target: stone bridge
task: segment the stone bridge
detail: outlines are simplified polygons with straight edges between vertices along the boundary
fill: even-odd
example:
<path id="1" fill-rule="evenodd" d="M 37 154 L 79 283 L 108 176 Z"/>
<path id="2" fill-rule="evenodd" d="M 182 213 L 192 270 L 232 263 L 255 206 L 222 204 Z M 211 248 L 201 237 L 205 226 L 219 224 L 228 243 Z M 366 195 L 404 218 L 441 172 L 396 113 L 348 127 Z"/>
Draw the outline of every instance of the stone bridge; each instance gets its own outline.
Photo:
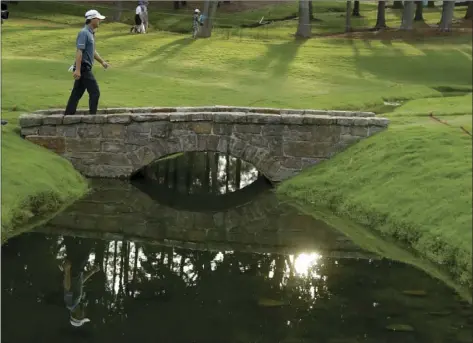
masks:
<path id="1" fill-rule="evenodd" d="M 271 181 L 276 182 L 284 180 L 297 174 L 306 167 L 317 164 L 358 141 L 386 129 L 389 123 L 388 119 L 375 117 L 373 112 L 330 111 L 214 106 L 210 107 L 145 108 L 113 108 L 100 110 L 97 115 L 88 115 L 86 111 L 79 111 L 76 115 L 64 116 L 62 110 L 44 110 L 20 116 L 21 135 L 28 140 L 56 152 L 71 161 L 75 168 L 88 177 L 115 178 L 128 178 L 145 166 L 162 157 L 179 152 L 204 151 L 213 151 L 230 154 L 252 164 Z"/>
<path id="2" fill-rule="evenodd" d="M 233 202 L 234 208 L 225 210 L 200 212 L 173 208 L 163 205 L 128 182 L 117 180 L 93 180 L 93 192 L 75 203 L 44 225 L 34 231 L 50 234 L 109 240 L 127 240 L 149 244 L 199 250 L 268 253 L 294 253 L 302 251 L 316 251 L 327 257 L 350 258 L 379 259 L 377 255 L 363 251 L 339 231 L 332 228 L 308 215 L 298 213 L 296 209 L 280 203 L 274 194 L 266 192 L 255 197 L 250 201 L 245 200 L 239 205 Z"/>

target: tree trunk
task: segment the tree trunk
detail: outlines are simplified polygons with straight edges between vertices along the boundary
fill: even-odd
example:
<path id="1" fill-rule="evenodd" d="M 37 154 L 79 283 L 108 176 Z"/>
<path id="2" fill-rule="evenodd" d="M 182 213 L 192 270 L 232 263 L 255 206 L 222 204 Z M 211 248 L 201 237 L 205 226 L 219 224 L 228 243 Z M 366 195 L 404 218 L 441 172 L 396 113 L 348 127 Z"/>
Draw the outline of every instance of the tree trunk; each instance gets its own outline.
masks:
<path id="1" fill-rule="evenodd" d="M 403 30 L 412 30 L 413 25 L 414 13 L 414 1 L 410 0 L 409 1 L 405 1 L 403 14 L 402 17 L 402 21 L 400 29 Z"/>
<path id="2" fill-rule="evenodd" d="M 454 1 L 443 1 L 443 5 L 442 12 L 441 20 L 439 26 L 439 30 L 443 32 L 445 32 L 450 31 L 452 24 L 454 15 L 455 3 Z"/>
<path id="3" fill-rule="evenodd" d="M 235 186 L 236 190 L 239 190 L 241 186 L 241 167 L 242 161 L 239 159 L 237 159 L 236 162 L 236 169 L 235 182 Z"/>
<path id="4" fill-rule="evenodd" d="M 296 33 L 296 37 L 305 38 L 309 38 L 311 35 L 311 29 L 309 11 L 309 0 L 299 0 L 299 14 L 298 12 L 299 19 L 298 28 Z"/>
<path id="5" fill-rule="evenodd" d="M 464 19 L 469 20 L 473 20 L 473 1 L 470 1 L 468 4 L 467 10 L 465 15 Z"/>
<path id="6" fill-rule="evenodd" d="M 424 21 L 423 14 L 423 1 L 416 1 L 416 9 L 414 21 L 419 21 L 423 22 Z"/>
<path id="7" fill-rule="evenodd" d="M 428 3 L 427 7 L 430 8 L 435 8 L 435 1 L 428 1 Z"/>
<path id="8" fill-rule="evenodd" d="M 173 1 L 173 6 L 174 10 L 179 10 L 180 8 L 180 1 Z"/>
<path id="9" fill-rule="evenodd" d="M 394 1 L 393 4 L 392 8 L 395 9 L 402 9 L 404 8 L 403 1 Z"/>
<path id="10" fill-rule="evenodd" d="M 309 2 L 309 14 L 310 20 L 313 20 L 314 19 L 313 12 L 313 1 L 311 0 Z"/>
<path id="11" fill-rule="evenodd" d="M 123 8 L 122 5 L 122 1 L 116 1 L 115 4 L 115 10 L 113 15 L 112 20 L 116 22 L 120 21 L 122 13 Z"/>
<path id="12" fill-rule="evenodd" d="M 381 30 L 386 28 L 387 27 L 386 23 L 385 10 L 386 5 L 386 1 L 378 1 L 377 15 L 377 19 L 375 27 L 376 30 Z"/>
<path id="13" fill-rule="evenodd" d="M 198 37 L 203 38 L 207 38 L 211 37 L 211 35 L 213 27 L 213 22 L 214 18 L 217 8 L 218 2 L 215 0 L 206 0 L 204 3 L 204 9 L 202 14 L 203 14 L 204 19 L 203 26 L 202 25 L 199 31 L 198 36 Z"/>
<path id="14" fill-rule="evenodd" d="M 346 33 L 351 31 L 351 10 L 352 4 L 350 0 L 348 1 L 346 1 L 346 16 L 345 27 L 345 31 Z"/>
<path id="15" fill-rule="evenodd" d="M 354 5 L 353 9 L 352 16 L 356 17 L 360 17 L 361 16 L 360 13 L 360 1 L 354 1 Z"/>

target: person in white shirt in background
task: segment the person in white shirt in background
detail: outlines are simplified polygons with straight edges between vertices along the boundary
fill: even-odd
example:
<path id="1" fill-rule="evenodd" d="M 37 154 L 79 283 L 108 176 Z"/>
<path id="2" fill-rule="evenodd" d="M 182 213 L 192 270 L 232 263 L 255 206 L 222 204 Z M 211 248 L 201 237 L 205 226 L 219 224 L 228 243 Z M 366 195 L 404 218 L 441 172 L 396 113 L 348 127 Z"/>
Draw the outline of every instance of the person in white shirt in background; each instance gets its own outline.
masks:
<path id="1" fill-rule="evenodd" d="M 139 5 L 136 7 L 135 14 L 135 24 L 134 28 L 132 28 L 133 31 L 137 33 L 146 33 L 145 23 L 144 22 L 144 18 L 147 22 L 147 11 L 146 6 L 145 6 L 143 1 L 139 1 Z"/>

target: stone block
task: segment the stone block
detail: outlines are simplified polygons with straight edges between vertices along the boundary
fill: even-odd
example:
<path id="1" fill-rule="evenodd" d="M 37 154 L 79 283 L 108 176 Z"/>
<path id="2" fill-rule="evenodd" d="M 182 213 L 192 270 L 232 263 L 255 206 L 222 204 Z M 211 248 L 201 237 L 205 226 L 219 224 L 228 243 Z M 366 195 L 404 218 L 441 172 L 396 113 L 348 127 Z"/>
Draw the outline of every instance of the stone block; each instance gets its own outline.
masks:
<path id="1" fill-rule="evenodd" d="M 211 122 L 198 122 L 196 123 L 191 123 L 191 130 L 197 134 L 210 134 L 212 131 L 212 126 L 213 126 Z"/>
<path id="2" fill-rule="evenodd" d="M 105 124 L 101 126 L 102 130 L 102 138 L 120 139 L 124 139 L 126 135 L 126 126 L 125 126 L 121 124 Z"/>
<path id="3" fill-rule="evenodd" d="M 303 120 L 303 124 L 315 125 L 320 126 L 329 125 L 333 125 L 337 123 L 335 118 L 327 115 L 305 115 Z"/>
<path id="4" fill-rule="evenodd" d="M 222 112 L 220 113 L 215 113 L 214 116 L 214 122 L 217 123 L 225 123 L 229 124 L 238 123 L 246 123 L 247 121 L 247 117 L 246 113 L 239 112 L 235 112 L 229 113 Z"/>
<path id="5" fill-rule="evenodd" d="M 167 107 L 153 107 L 150 112 L 153 113 L 165 113 L 169 114 L 175 112 L 177 112 L 177 108 Z"/>
<path id="6" fill-rule="evenodd" d="M 229 142 L 229 153 L 233 156 L 238 158 L 242 158 L 244 150 L 249 146 L 245 141 L 235 137 L 232 137 Z"/>
<path id="7" fill-rule="evenodd" d="M 40 126 L 39 133 L 40 136 L 56 136 L 57 134 L 57 130 L 56 126 L 50 125 L 42 125 L 44 126 Z"/>
<path id="8" fill-rule="evenodd" d="M 358 126 L 365 127 L 369 126 L 370 122 L 372 121 L 371 118 L 368 118 L 358 117 L 353 119 L 354 121 L 354 126 Z"/>
<path id="9" fill-rule="evenodd" d="M 309 126 L 296 125 L 292 125 L 290 126 L 285 128 L 282 134 L 283 140 L 286 141 L 309 141 L 313 139 L 313 133 L 312 135 L 313 127 Z"/>
<path id="10" fill-rule="evenodd" d="M 282 125 L 276 125 L 266 124 L 268 125 L 263 125 L 262 130 L 262 135 L 266 137 L 269 136 L 282 136 L 284 130 L 284 126 Z"/>
<path id="11" fill-rule="evenodd" d="M 302 158 L 300 159 L 301 163 L 301 168 L 303 169 L 317 164 L 325 160 L 324 158 Z"/>
<path id="12" fill-rule="evenodd" d="M 21 115 L 19 119 L 19 124 L 22 128 L 38 126 L 42 125 L 44 116 L 40 115 Z"/>
<path id="13" fill-rule="evenodd" d="M 233 129 L 232 125 L 226 124 L 219 124 L 215 123 L 213 124 L 212 133 L 215 135 L 231 135 Z"/>
<path id="14" fill-rule="evenodd" d="M 217 148 L 219 140 L 219 136 L 213 135 L 198 135 L 197 138 L 197 151 L 215 151 Z"/>
<path id="15" fill-rule="evenodd" d="M 192 113 L 190 119 L 192 121 L 207 121 L 212 122 L 214 117 L 214 114 L 209 112 L 202 112 L 200 113 Z"/>
<path id="16" fill-rule="evenodd" d="M 313 127 L 313 140 L 317 142 L 335 142 L 339 141 L 343 128 L 348 128 L 346 129 L 351 130 L 351 127 L 344 127 L 336 125 L 324 126 L 325 125 L 321 126 L 317 126 Z"/>
<path id="17" fill-rule="evenodd" d="M 182 135 L 184 136 L 180 136 L 179 138 L 183 152 L 188 152 L 195 151 L 197 147 L 197 136 L 195 135 Z"/>
<path id="18" fill-rule="evenodd" d="M 386 127 L 389 125 L 389 119 L 385 118 L 369 118 L 369 126 L 373 126 Z"/>
<path id="19" fill-rule="evenodd" d="M 361 137 L 350 135 L 341 135 L 340 138 L 340 140 L 342 144 L 346 144 L 348 145 L 356 143 L 361 140 Z"/>
<path id="20" fill-rule="evenodd" d="M 369 133 L 369 127 L 365 126 L 355 126 L 350 128 L 350 134 L 354 136 L 364 137 L 368 137 Z"/>
<path id="21" fill-rule="evenodd" d="M 34 135 L 35 136 L 39 135 L 39 132 L 40 126 L 35 126 L 37 127 L 29 127 L 21 128 L 21 135 L 24 136 Z"/>
<path id="22" fill-rule="evenodd" d="M 81 121 L 83 117 L 83 115 L 79 115 L 75 114 L 77 115 L 68 115 L 63 117 L 63 121 L 62 124 L 64 125 L 79 124 Z"/>
<path id="23" fill-rule="evenodd" d="M 103 124 L 107 123 L 107 116 L 105 115 L 89 115 L 87 116 L 83 116 L 81 120 L 82 123 L 89 124 Z"/>
<path id="24" fill-rule="evenodd" d="M 131 131 L 133 132 L 127 132 L 126 136 L 125 137 L 125 143 L 130 144 L 138 145 L 142 146 L 147 145 L 149 144 L 151 140 L 150 133 L 145 133 L 135 132 Z"/>
<path id="25" fill-rule="evenodd" d="M 150 124 L 150 130 L 151 128 L 150 134 L 151 138 L 163 138 L 168 137 L 171 131 L 172 125 L 170 122 L 153 122 L 151 123 Z"/>
<path id="26" fill-rule="evenodd" d="M 288 115 L 282 115 L 281 118 L 281 122 L 282 124 L 291 125 L 302 125 L 303 123 L 304 116 L 295 114 L 291 115 L 290 114 Z"/>
<path id="27" fill-rule="evenodd" d="M 71 152 L 100 152 L 101 150 L 101 141 L 100 139 L 88 138 L 68 138 L 64 141 L 66 142 L 66 151 Z"/>
<path id="28" fill-rule="evenodd" d="M 255 107 L 254 107 L 253 108 L 249 108 L 248 107 L 247 112 L 254 113 L 271 114 L 275 114 L 279 115 L 281 112 L 281 110 L 276 108 Z"/>
<path id="29" fill-rule="evenodd" d="M 247 116 L 247 121 L 248 123 L 257 124 L 280 124 L 282 120 L 282 116 L 278 114 L 271 114 L 249 113 Z"/>
<path id="30" fill-rule="evenodd" d="M 280 162 L 282 167 L 290 169 L 295 169 L 300 170 L 302 167 L 302 162 L 301 158 L 293 157 L 281 157 Z"/>
<path id="31" fill-rule="evenodd" d="M 113 141 L 102 141 L 101 144 L 101 150 L 99 150 L 103 152 L 118 153 L 122 153 L 126 152 L 126 146 L 124 142 L 120 140 L 117 140 Z"/>
<path id="32" fill-rule="evenodd" d="M 262 130 L 262 125 L 244 124 L 235 124 L 233 127 L 233 132 L 238 133 L 239 133 L 260 134 Z"/>
<path id="33" fill-rule="evenodd" d="M 69 137 L 76 137 L 77 135 L 77 126 L 75 125 L 59 125 L 61 126 L 57 126 L 57 134 L 58 136 Z"/>
<path id="34" fill-rule="evenodd" d="M 191 116 L 193 116 L 189 113 L 184 113 L 178 112 L 180 113 L 172 113 L 169 118 L 170 121 L 173 122 L 187 122 L 191 121 Z"/>
<path id="35" fill-rule="evenodd" d="M 283 142 L 283 152 L 284 156 L 299 157 L 308 157 L 306 158 L 315 157 L 323 157 L 327 156 L 330 152 L 330 143 L 325 143 L 303 142 Z"/>
<path id="36" fill-rule="evenodd" d="M 41 136 L 27 136 L 26 139 L 27 140 L 37 145 L 41 146 L 50 150 L 56 153 L 61 154 L 65 152 L 65 141 L 64 137 Z"/>
<path id="37" fill-rule="evenodd" d="M 151 123 L 143 122 L 134 122 L 127 126 L 126 131 L 127 131 L 127 135 L 136 134 L 146 134 L 150 135 L 151 133 L 151 127 L 152 127 Z"/>
<path id="38" fill-rule="evenodd" d="M 129 154 L 131 163 L 132 163 L 135 168 L 139 168 L 150 164 L 157 159 L 157 157 L 153 150 L 149 147 L 145 146 L 139 148 L 133 152 Z"/>
<path id="39" fill-rule="evenodd" d="M 48 115 L 50 116 L 45 116 L 43 119 L 43 124 L 46 125 L 61 125 L 63 120 L 64 115 Z"/>
<path id="40" fill-rule="evenodd" d="M 219 136 L 219 142 L 217 146 L 217 151 L 221 153 L 225 153 L 229 152 L 230 137 L 226 136 Z"/>
<path id="41" fill-rule="evenodd" d="M 135 114 L 131 116 L 132 121 L 137 122 L 151 122 L 165 120 L 169 120 L 169 114 L 166 115 L 164 114 L 144 113 L 139 113 L 141 114 Z"/>
<path id="42" fill-rule="evenodd" d="M 83 124 L 77 127 L 77 133 L 78 137 L 83 138 L 97 138 L 102 136 L 102 126 L 99 124 Z"/>
<path id="43" fill-rule="evenodd" d="M 282 151 L 283 143 L 283 138 L 278 136 L 273 136 L 271 137 L 266 137 L 265 139 L 267 143 L 269 152 L 272 156 L 282 156 L 283 154 L 283 149 Z"/>
<path id="44" fill-rule="evenodd" d="M 127 124 L 131 122 L 131 115 L 129 114 L 111 114 L 107 115 L 107 123 L 114 124 Z"/>

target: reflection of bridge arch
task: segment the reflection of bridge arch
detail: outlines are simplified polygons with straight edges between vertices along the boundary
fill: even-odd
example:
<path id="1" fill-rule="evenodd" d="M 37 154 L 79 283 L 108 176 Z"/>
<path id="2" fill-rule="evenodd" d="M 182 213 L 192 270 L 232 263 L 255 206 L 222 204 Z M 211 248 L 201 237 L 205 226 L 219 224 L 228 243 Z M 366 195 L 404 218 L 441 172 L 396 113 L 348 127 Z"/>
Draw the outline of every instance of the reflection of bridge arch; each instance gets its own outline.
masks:
<path id="1" fill-rule="evenodd" d="M 255 181 L 249 185 L 237 191 L 219 195 L 211 194 L 184 194 L 170 190 L 166 185 L 153 185 L 153 183 L 148 181 L 134 181 L 133 185 L 146 194 L 152 199 L 161 204 L 174 209 L 196 212 L 219 212 L 229 210 L 238 206 L 241 206 L 250 202 L 258 195 L 263 192 L 268 190 L 270 186 L 267 179 L 261 176 Z"/>
<path id="2" fill-rule="evenodd" d="M 353 256 L 354 252 L 364 254 L 354 244 L 337 231 L 328 227 L 322 222 L 315 220 L 310 216 L 299 214 L 292 208 L 281 207 L 276 197 L 271 193 L 261 194 L 252 201 L 232 209 L 219 212 L 194 212 L 178 210 L 158 204 L 150 197 L 128 183 L 117 181 L 108 181 L 88 196 L 74 204 L 43 227 L 36 229 L 42 232 L 110 239 L 128 239 L 164 245 L 180 246 L 195 249 L 213 250 L 218 249 L 239 251 L 266 252 L 302 251 L 300 250 L 329 252 Z"/>

